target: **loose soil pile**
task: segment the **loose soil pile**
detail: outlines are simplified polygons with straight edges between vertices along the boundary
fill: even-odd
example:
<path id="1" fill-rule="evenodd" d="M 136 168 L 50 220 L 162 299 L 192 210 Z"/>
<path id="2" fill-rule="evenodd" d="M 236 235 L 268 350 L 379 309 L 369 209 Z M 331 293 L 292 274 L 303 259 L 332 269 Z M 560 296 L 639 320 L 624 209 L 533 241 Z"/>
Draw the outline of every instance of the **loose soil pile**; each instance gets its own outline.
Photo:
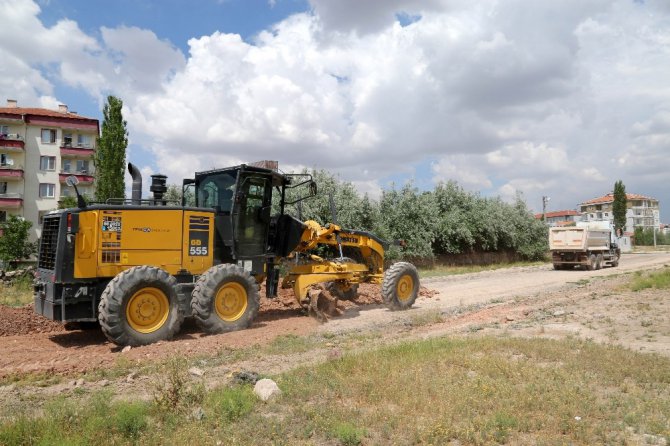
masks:
<path id="1" fill-rule="evenodd" d="M 36 333 L 47 333 L 63 331 L 65 330 L 62 324 L 57 322 L 51 321 L 41 316 L 34 313 L 33 306 L 34 305 L 30 304 L 25 306 L 17 308 L 12 308 L 0 305 L 0 336 L 7 336 L 24 335 Z"/>

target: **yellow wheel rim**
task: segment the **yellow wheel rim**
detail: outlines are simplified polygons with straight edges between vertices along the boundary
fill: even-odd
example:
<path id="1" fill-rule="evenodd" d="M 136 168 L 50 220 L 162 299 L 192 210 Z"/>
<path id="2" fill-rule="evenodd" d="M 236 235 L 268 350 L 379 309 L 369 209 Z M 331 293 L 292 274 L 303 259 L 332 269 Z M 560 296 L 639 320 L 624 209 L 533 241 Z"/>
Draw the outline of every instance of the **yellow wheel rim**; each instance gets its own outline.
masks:
<path id="1" fill-rule="evenodd" d="M 169 302 L 165 293 L 159 289 L 151 287 L 147 287 L 138 291 L 130 298 L 126 307 L 126 315 L 128 323 L 133 329 L 141 333 L 151 333 L 156 331 L 162 327 L 168 318 L 169 312 Z"/>
<path id="2" fill-rule="evenodd" d="M 397 285 L 397 295 L 399 300 L 404 302 L 410 299 L 412 295 L 414 288 L 414 281 L 411 275 L 408 274 L 401 277 Z"/>
<path id="3" fill-rule="evenodd" d="M 234 282 L 229 282 L 222 286 L 218 291 L 215 298 L 215 311 L 222 320 L 232 322 L 237 320 L 242 317 L 247 308 L 247 293 L 245 289 L 241 284 Z"/>

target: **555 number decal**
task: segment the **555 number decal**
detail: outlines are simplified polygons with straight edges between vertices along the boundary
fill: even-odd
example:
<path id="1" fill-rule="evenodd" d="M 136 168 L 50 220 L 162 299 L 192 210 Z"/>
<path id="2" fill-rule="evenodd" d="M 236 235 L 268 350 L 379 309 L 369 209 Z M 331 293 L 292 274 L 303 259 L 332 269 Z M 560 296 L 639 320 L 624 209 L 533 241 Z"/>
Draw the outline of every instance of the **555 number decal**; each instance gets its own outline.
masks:
<path id="1" fill-rule="evenodd" d="M 202 240 L 196 239 L 191 239 L 189 245 L 189 256 L 208 256 L 208 246 L 202 246 Z"/>

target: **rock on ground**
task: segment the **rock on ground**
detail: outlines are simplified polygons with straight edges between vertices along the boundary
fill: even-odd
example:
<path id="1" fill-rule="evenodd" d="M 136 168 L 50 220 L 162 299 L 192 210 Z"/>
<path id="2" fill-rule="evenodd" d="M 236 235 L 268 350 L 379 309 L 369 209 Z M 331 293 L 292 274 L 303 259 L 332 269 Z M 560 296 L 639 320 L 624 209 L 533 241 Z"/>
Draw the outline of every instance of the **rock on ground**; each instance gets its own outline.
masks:
<path id="1" fill-rule="evenodd" d="M 277 395 L 281 395 L 281 391 L 278 386 L 273 380 L 265 378 L 260 380 L 255 384 L 254 389 L 254 393 L 263 401 L 267 401 Z"/>

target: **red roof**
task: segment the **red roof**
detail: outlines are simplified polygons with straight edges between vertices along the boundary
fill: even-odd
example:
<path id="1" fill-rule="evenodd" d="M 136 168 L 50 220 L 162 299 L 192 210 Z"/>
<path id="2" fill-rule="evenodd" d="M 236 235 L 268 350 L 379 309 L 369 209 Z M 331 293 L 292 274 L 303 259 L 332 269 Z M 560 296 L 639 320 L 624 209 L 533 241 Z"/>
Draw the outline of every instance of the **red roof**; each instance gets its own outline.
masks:
<path id="1" fill-rule="evenodd" d="M 580 213 L 575 210 L 564 210 L 560 211 L 546 212 L 546 218 L 566 217 L 573 216 L 577 216 L 581 215 Z M 542 213 L 538 213 L 534 215 L 536 219 L 541 219 L 543 215 Z"/>
<path id="2" fill-rule="evenodd" d="M 76 113 L 66 112 L 65 113 L 53 110 L 38 108 L 10 107 L 0 107 L 0 115 L 16 115 L 18 119 L 23 115 L 27 115 L 67 119 L 85 120 L 98 122 L 97 119 L 85 117 Z"/>
<path id="3" fill-rule="evenodd" d="M 604 196 L 592 199 L 580 204 L 583 205 L 609 203 L 614 201 L 612 192 Z M 627 193 L 626 196 L 627 200 L 656 200 L 652 198 L 638 194 Z"/>

